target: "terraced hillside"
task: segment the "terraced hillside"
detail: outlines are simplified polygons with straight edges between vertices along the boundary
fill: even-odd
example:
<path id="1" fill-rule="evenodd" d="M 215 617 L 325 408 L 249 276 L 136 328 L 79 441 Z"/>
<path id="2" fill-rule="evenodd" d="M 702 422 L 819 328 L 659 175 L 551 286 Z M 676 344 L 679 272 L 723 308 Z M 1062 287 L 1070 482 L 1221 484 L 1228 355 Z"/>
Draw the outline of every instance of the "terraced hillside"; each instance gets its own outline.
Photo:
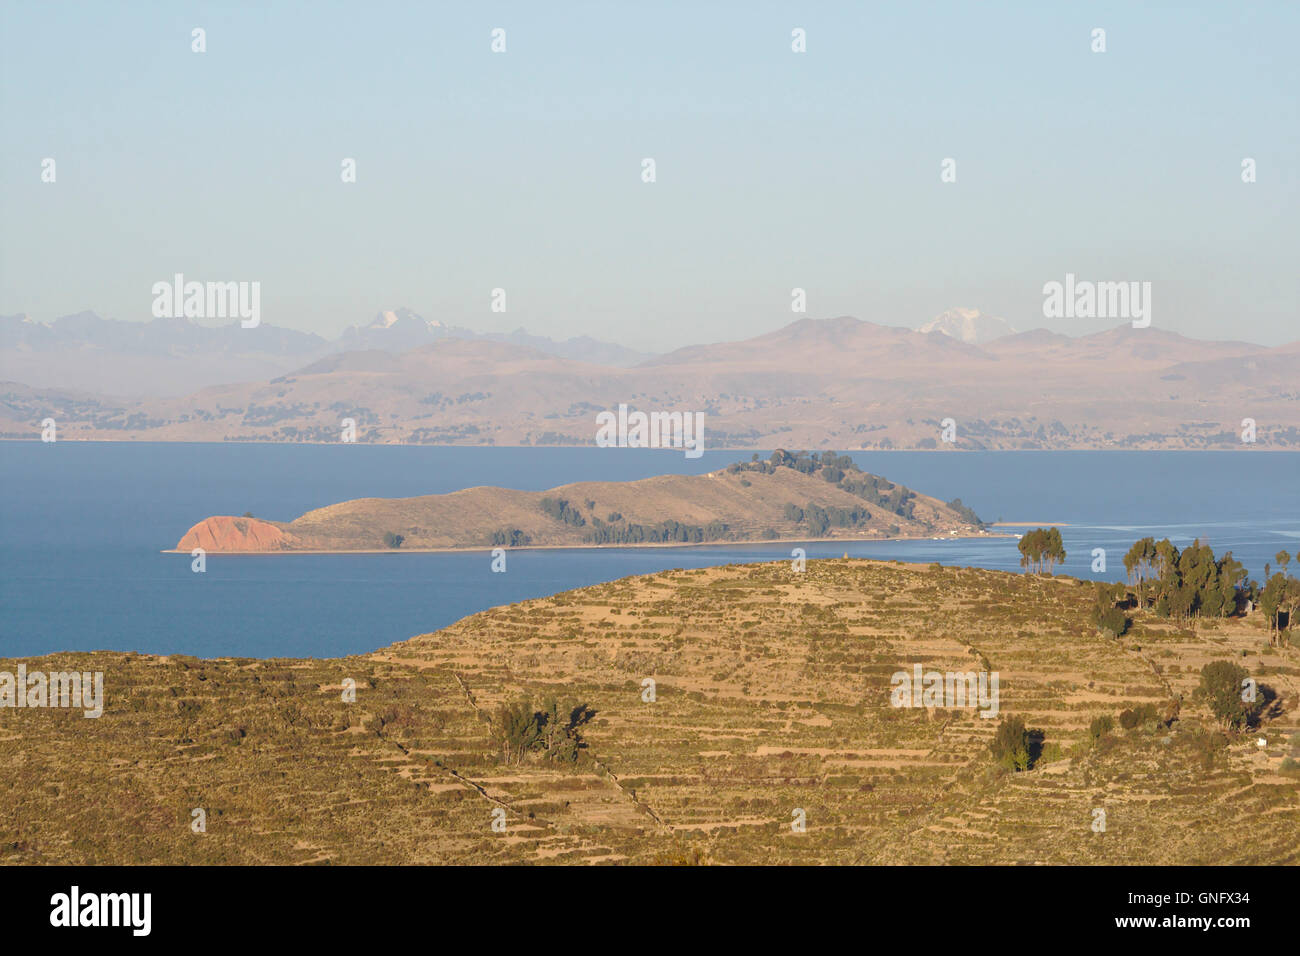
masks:
<path id="1" fill-rule="evenodd" d="M 1300 863 L 1300 780 L 1282 767 L 1287 754 L 1300 755 L 1300 651 L 1272 647 L 1256 621 L 1201 623 L 1195 631 L 1140 614 L 1120 641 L 1101 636 L 1087 622 L 1094 591 L 1084 581 L 840 559 L 810 562 L 801 574 L 785 562 L 670 572 L 631 578 L 488 611 L 365 657 L 299 661 L 203 660 L 100 653 L 26 661 L 27 668 L 104 670 L 107 702 L 101 719 L 56 710 L 0 710 L 0 859 L 12 863 L 603 863 Z M 998 723 L 969 708 L 894 708 L 889 677 L 915 664 L 937 671 L 999 671 L 1001 714 L 1019 716 L 1042 737 L 1032 769 L 1016 773 L 994 766 L 987 747 Z M 526 698 L 539 706 L 551 696 L 595 708 L 577 763 L 502 760 L 500 706 Z M 1276 696 L 1257 730 L 1220 737 L 1205 704 L 1193 694 L 1202 664 L 1233 659 Z M 1089 723 L 1147 703 L 1174 720 L 1148 719 L 1091 739 Z M 194 808 L 207 811 L 206 833 L 191 830 Z M 356 681 L 356 702 L 344 701 L 344 680 Z"/>

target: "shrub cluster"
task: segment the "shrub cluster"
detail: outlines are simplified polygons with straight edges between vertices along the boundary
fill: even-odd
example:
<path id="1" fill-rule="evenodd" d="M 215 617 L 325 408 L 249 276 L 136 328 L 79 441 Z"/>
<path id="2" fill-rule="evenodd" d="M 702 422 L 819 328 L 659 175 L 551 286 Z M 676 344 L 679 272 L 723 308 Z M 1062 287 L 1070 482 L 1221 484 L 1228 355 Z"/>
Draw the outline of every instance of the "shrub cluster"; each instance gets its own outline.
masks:
<path id="1" fill-rule="evenodd" d="M 586 746 L 580 731 L 597 713 L 586 704 L 571 704 L 561 707 L 556 699 L 552 699 L 542 710 L 535 710 L 530 702 L 524 701 L 502 707 L 498 713 L 496 724 L 498 739 L 501 744 L 504 761 L 508 764 L 520 764 L 533 755 L 562 764 L 575 764 Z"/>
<path id="2" fill-rule="evenodd" d="M 540 504 L 541 510 L 549 516 L 564 523 L 580 528 L 586 524 L 586 520 L 579 509 L 572 507 L 566 499 L 558 499 L 547 496 L 541 499 Z"/>

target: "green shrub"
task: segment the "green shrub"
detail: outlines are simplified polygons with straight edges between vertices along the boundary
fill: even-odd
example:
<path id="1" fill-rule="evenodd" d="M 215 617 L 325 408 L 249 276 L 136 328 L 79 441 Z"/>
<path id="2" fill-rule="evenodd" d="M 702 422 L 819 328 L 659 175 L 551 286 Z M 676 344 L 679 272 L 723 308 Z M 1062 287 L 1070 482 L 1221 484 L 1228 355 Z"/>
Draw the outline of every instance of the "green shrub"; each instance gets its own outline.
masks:
<path id="1" fill-rule="evenodd" d="M 971 508 L 963 503 L 960 498 L 956 498 L 948 502 L 948 506 L 958 512 L 964 520 L 971 524 L 982 528 L 986 525 Z"/>
<path id="2" fill-rule="evenodd" d="M 1115 607 L 1100 611 L 1096 616 L 1094 622 L 1099 631 L 1112 637 L 1120 637 L 1128 630 L 1129 621 L 1123 611 Z"/>
<path id="3" fill-rule="evenodd" d="M 1239 665 L 1226 661 L 1215 661 L 1202 667 L 1199 691 L 1205 696 L 1213 715 L 1230 728 L 1239 729 L 1250 724 L 1258 713 L 1259 703 L 1243 700 L 1243 683 L 1249 675 L 1247 671 Z"/>
<path id="4" fill-rule="evenodd" d="M 1096 741 L 1113 730 L 1114 722 L 1112 718 L 1108 715 L 1104 715 L 1096 717 L 1092 720 L 1089 726 L 1089 735 L 1092 741 Z"/>
<path id="5" fill-rule="evenodd" d="M 1160 708 L 1156 705 L 1152 703 L 1146 703 L 1134 709 L 1137 725 L 1155 724 L 1163 722 Z"/>
<path id="6" fill-rule="evenodd" d="M 1128 630 L 1129 622 L 1124 612 L 1117 604 L 1125 595 L 1123 585 L 1098 582 L 1095 586 L 1095 600 L 1090 619 L 1099 632 L 1110 637 L 1120 637 Z"/>
<path id="7" fill-rule="evenodd" d="M 504 707 L 498 712 L 497 731 L 506 764 L 520 764 L 532 754 L 540 754 L 544 759 L 567 764 L 576 763 L 585 746 L 580 729 L 594 717 L 596 712 L 585 704 L 560 706 L 554 698 L 543 710 L 534 710 L 528 700 Z"/>
<path id="8" fill-rule="evenodd" d="M 1027 770 L 1030 762 L 1029 749 L 1029 739 L 1023 718 L 1016 716 L 1001 720 L 990 747 L 995 761 L 1000 765 L 1014 771 Z"/>
<path id="9" fill-rule="evenodd" d="M 556 499 L 548 496 L 542 498 L 539 504 L 542 511 L 554 519 L 576 527 L 583 527 L 586 523 L 586 519 L 577 509 L 573 508 L 566 499 Z"/>

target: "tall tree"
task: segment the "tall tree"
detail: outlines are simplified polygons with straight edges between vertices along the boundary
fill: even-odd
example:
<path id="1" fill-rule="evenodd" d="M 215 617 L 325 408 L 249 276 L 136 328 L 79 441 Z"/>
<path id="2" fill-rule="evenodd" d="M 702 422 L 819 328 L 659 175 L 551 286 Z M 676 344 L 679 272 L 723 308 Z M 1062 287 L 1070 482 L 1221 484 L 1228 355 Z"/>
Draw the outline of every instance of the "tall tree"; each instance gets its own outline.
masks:
<path id="1" fill-rule="evenodd" d="M 1046 567 L 1049 574 L 1057 563 L 1062 563 L 1067 559 L 1059 529 L 1053 527 L 1049 529 L 1038 528 L 1025 533 L 1017 544 L 1021 555 L 1020 565 L 1030 573 L 1039 573 Z"/>

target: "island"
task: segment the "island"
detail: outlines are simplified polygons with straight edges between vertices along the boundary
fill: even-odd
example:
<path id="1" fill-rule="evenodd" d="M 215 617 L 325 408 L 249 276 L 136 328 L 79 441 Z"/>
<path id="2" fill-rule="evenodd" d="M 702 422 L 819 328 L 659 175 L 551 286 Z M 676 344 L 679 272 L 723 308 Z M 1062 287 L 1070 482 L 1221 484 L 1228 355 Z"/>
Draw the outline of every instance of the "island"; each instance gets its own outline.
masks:
<path id="1" fill-rule="evenodd" d="M 369 498 L 352 500 L 316 509 L 286 523 L 248 516 L 211 516 L 190 527 L 173 550 L 230 553 L 441 551 L 507 547 L 663 546 L 720 542 L 804 541 L 969 536 L 988 534 L 978 516 L 958 499 L 947 503 L 860 469 L 849 457 L 827 452 L 817 455 L 776 450 L 768 459 L 753 458 L 704 475 L 665 475 L 627 482 L 580 482 L 538 492 L 479 486 L 450 493 L 397 499 Z"/>

